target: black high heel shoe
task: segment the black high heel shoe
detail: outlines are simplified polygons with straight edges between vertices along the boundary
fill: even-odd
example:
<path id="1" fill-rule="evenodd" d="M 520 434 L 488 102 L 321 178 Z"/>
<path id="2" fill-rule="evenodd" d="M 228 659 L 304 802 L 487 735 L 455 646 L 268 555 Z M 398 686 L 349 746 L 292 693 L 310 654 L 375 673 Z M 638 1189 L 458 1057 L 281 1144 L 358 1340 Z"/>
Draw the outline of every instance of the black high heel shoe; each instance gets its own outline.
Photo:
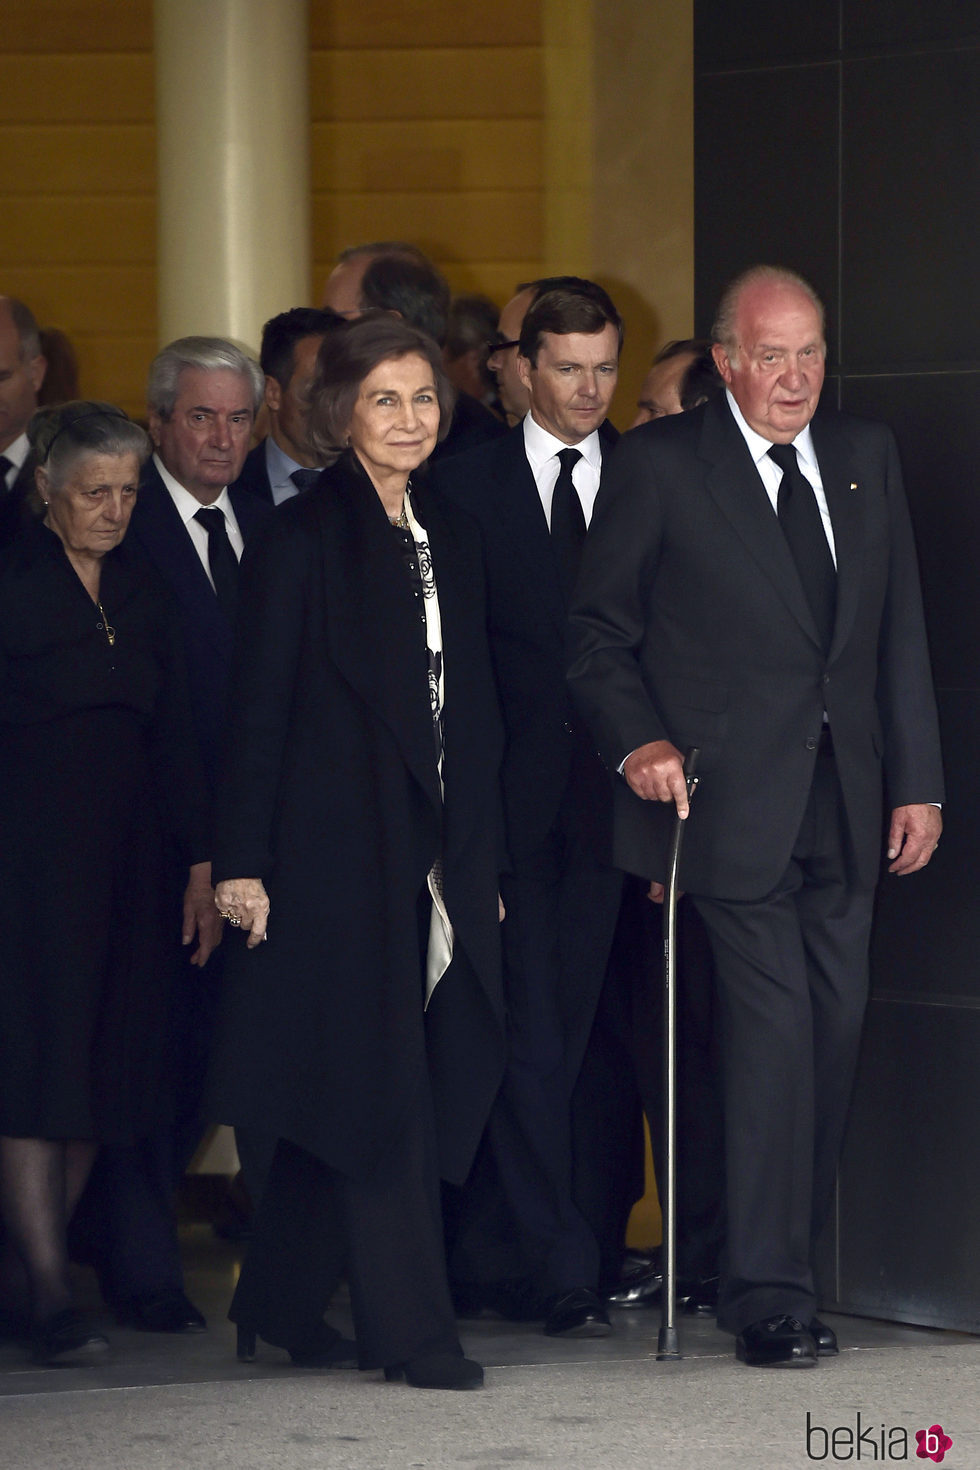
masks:
<path id="1" fill-rule="evenodd" d="M 425 1355 L 383 1369 L 386 1382 L 405 1380 L 410 1386 L 421 1388 L 456 1390 L 467 1390 L 481 1388 L 484 1383 L 484 1372 L 479 1364 L 460 1355 L 444 1352 Z"/>
<path id="2" fill-rule="evenodd" d="M 281 1346 L 288 1354 L 294 1366 L 308 1368 L 337 1368 L 357 1366 L 357 1351 L 355 1342 L 344 1337 L 324 1322 L 319 1328 L 291 1346 L 273 1343 L 272 1346 Z M 258 1334 L 254 1328 L 237 1325 L 237 1361 L 248 1363 L 255 1362 Z"/>

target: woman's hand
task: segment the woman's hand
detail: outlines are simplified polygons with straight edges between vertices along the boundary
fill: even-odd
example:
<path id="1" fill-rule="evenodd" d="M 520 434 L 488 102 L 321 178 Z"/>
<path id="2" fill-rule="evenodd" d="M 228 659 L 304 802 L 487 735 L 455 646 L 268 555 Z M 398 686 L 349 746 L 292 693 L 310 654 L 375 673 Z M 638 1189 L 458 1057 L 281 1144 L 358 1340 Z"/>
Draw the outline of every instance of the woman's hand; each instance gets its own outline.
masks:
<path id="1" fill-rule="evenodd" d="M 267 924 L 270 907 L 270 902 L 261 879 L 254 878 L 224 880 L 218 884 L 214 900 L 218 913 L 235 927 L 240 927 L 249 934 L 247 946 L 252 949 L 267 938 Z"/>
<path id="2" fill-rule="evenodd" d="M 189 871 L 189 879 L 183 899 L 182 942 L 187 947 L 198 937 L 198 947 L 190 957 L 190 963 L 202 967 L 220 942 L 222 935 L 222 921 L 214 906 L 214 895 L 211 883 L 211 862 L 193 864 Z"/>

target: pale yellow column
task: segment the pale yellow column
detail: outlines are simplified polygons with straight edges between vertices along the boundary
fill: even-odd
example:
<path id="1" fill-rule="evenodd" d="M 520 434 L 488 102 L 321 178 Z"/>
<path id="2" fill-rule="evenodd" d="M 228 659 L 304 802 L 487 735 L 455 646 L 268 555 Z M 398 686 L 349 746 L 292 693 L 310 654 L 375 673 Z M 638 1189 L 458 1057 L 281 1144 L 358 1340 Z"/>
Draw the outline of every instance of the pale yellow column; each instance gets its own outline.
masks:
<path id="1" fill-rule="evenodd" d="M 158 186 L 158 271 L 159 337 L 162 344 L 187 334 L 224 335 L 257 352 L 263 323 L 278 312 L 311 301 L 311 251 L 309 137 L 309 38 L 306 0 L 154 0 Z"/>

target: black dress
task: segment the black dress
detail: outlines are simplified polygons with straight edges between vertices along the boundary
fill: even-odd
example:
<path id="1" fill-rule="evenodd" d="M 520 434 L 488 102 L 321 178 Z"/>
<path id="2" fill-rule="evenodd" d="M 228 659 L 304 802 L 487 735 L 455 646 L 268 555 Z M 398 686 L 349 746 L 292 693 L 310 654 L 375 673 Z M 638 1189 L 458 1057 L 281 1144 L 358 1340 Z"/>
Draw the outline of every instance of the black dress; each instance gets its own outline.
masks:
<path id="1" fill-rule="evenodd" d="M 3 942 L 0 946 L 0 1135 L 124 1142 L 146 1133 L 158 1118 L 162 1059 L 173 952 L 172 915 L 167 912 L 164 841 L 177 840 L 188 863 L 206 858 L 205 801 L 191 729 L 184 675 L 167 594 L 136 549 L 121 545 L 103 560 L 100 594 L 115 642 L 52 531 L 34 526 L 0 559 L 0 891 L 4 896 Z"/>

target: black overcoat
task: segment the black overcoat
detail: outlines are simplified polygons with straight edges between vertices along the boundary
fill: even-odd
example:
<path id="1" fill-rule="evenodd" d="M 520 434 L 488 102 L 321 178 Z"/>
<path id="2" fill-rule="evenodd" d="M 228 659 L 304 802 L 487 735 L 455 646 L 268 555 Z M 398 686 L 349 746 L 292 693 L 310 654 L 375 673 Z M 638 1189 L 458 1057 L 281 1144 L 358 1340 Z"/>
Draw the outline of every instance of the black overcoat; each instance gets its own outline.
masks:
<path id="1" fill-rule="evenodd" d="M 309 494 L 284 503 L 261 545 L 246 552 L 227 742 L 219 788 L 214 876 L 221 878 L 262 877 L 271 900 L 268 941 L 252 952 L 234 935 L 211 1089 L 216 1117 L 290 1139 L 353 1178 L 368 1175 L 431 1076 L 443 1175 L 461 1182 L 468 1169 L 502 1071 L 504 1048 L 496 879 L 501 857 L 498 772 L 502 737 L 486 640 L 481 547 L 477 527 L 464 515 L 415 490 L 412 503 L 430 541 L 442 621 L 445 676 L 444 802 L 440 797 L 423 642 L 403 554 L 372 484 L 354 460 L 344 457 Z M 424 1013 L 417 906 L 432 862 L 441 854 L 445 869 L 445 898 L 456 936 L 453 962 Z"/>

